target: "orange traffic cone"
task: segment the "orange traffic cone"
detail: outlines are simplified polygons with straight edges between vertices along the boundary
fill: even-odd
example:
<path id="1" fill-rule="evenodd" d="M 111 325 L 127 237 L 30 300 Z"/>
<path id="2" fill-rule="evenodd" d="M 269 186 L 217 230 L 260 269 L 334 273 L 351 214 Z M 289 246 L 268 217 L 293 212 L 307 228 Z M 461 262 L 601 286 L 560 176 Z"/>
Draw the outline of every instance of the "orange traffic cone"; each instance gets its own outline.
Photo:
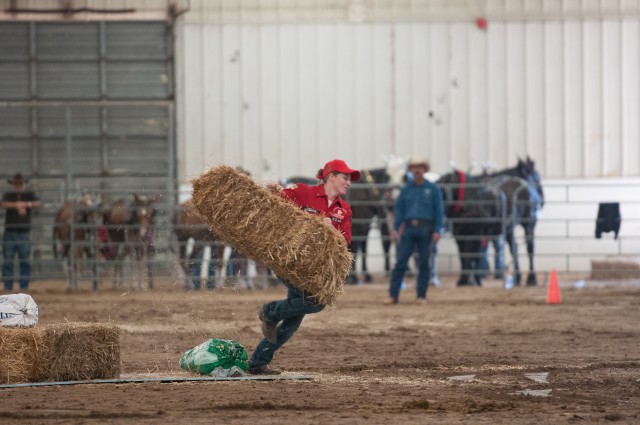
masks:
<path id="1" fill-rule="evenodd" d="M 546 301 L 547 304 L 557 304 L 561 303 L 561 296 L 558 281 L 556 269 L 555 268 L 551 270 L 550 275 Z"/>

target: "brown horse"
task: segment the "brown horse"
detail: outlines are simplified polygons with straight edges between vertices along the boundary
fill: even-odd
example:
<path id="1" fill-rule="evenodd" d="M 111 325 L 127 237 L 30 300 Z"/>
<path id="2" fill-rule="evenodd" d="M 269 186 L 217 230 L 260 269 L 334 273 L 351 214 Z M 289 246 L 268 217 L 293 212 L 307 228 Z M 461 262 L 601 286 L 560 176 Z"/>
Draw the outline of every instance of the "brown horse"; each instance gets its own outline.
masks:
<path id="1" fill-rule="evenodd" d="M 98 206 L 90 197 L 85 195 L 75 200 L 66 200 L 56 213 L 54 221 L 53 234 L 53 245 L 54 257 L 58 259 L 60 244 L 62 257 L 65 261 L 64 265 L 65 271 L 68 275 L 69 291 L 78 290 L 78 279 L 83 273 L 83 262 L 85 257 L 92 270 L 92 277 L 93 289 L 97 291 L 98 283 L 98 278 L 95 247 L 98 224 Z"/>
<path id="2" fill-rule="evenodd" d="M 135 289 L 153 288 L 153 278 L 150 258 L 153 253 L 153 229 L 155 210 L 152 204 L 159 199 L 159 195 L 153 197 L 141 196 L 134 194 L 132 202 L 128 203 L 123 200 L 114 201 L 104 215 L 104 224 L 109 236 L 113 253 L 111 258 L 114 263 L 114 274 L 113 285 L 115 289 L 124 285 L 123 265 L 125 261 L 129 257 L 132 266 L 136 268 L 134 277 Z"/>

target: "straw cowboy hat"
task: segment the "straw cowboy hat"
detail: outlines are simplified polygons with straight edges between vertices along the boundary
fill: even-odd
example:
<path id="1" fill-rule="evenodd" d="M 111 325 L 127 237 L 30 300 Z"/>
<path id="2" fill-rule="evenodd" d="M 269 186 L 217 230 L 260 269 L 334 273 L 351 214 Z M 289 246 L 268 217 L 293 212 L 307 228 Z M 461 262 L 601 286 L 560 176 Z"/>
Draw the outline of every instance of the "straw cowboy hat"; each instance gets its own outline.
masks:
<path id="1" fill-rule="evenodd" d="M 408 166 L 408 168 L 417 167 L 424 167 L 427 171 L 431 168 L 430 167 L 428 160 L 423 158 L 413 158 L 409 161 Z"/>

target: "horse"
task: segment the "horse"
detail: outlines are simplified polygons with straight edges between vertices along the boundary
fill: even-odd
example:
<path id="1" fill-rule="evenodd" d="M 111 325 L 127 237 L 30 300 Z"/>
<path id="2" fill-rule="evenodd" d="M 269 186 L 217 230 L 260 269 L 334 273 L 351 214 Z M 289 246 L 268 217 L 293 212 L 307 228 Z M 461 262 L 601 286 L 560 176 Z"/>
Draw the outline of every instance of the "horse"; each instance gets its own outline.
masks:
<path id="1" fill-rule="evenodd" d="M 207 246 L 211 247 L 211 257 L 209 264 L 207 278 L 207 288 L 211 289 L 215 287 L 215 264 L 213 259 L 221 259 L 224 251 L 224 247 L 216 242 L 216 237 L 210 230 L 205 222 L 200 216 L 192 203 L 188 201 L 180 204 L 172 218 L 172 225 L 173 233 L 178 246 L 178 254 L 180 265 L 188 279 L 192 279 L 189 283 L 189 287 L 193 289 L 200 289 L 200 274 L 203 261 L 204 250 Z"/>
<path id="2" fill-rule="evenodd" d="M 539 172 L 535 168 L 535 162 L 527 156 L 526 160 L 518 159 L 517 166 L 486 174 L 481 178 L 491 184 L 498 185 L 505 195 L 507 200 L 507 211 L 508 219 L 506 229 L 505 238 L 510 247 L 510 251 L 514 264 L 515 282 L 518 286 L 521 282 L 521 275 L 518 263 L 517 246 L 514 236 L 514 227 L 520 225 L 524 228 L 529 264 L 529 271 L 526 283 L 529 287 L 537 285 L 537 278 L 534 265 L 535 245 L 534 234 L 537 221 L 544 203 L 544 193 Z"/>
<path id="3" fill-rule="evenodd" d="M 453 235 L 458 248 L 461 265 L 461 273 L 457 282 L 457 286 L 481 286 L 484 273 L 480 264 L 482 239 L 489 237 L 496 237 L 502 233 L 501 222 L 506 213 L 504 197 L 499 188 L 483 181 L 481 177 L 471 176 L 459 170 L 455 170 L 447 174 L 442 175 L 437 182 L 442 191 L 446 216 L 449 228 Z"/>
<path id="4" fill-rule="evenodd" d="M 114 275 L 113 284 L 114 288 L 120 287 L 124 284 L 123 269 L 123 264 L 128 256 L 135 264 L 137 271 L 134 280 L 138 289 L 142 289 L 144 281 L 149 289 L 153 288 L 153 278 L 150 258 L 153 253 L 153 225 L 156 211 L 152 204 L 158 200 L 159 196 L 148 197 L 134 194 L 132 202 L 128 203 L 124 200 L 118 200 L 112 203 L 104 213 L 104 224 L 108 233 L 113 253 L 111 257 L 114 263 Z"/>
<path id="5" fill-rule="evenodd" d="M 359 279 L 356 274 L 358 253 L 360 253 L 362 270 L 365 282 L 369 283 L 373 280 L 367 266 L 367 239 L 374 217 L 377 217 L 382 239 L 385 267 L 385 271 L 390 271 L 389 249 L 391 245 L 389 220 L 392 207 L 389 203 L 391 199 L 391 194 L 388 188 L 378 185 L 389 185 L 390 179 L 385 168 L 359 170 L 362 176 L 360 181 L 352 184 L 346 196 L 346 201 L 350 204 L 352 212 L 352 240 L 349 246 L 349 250 L 353 255 L 353 261 L 351 271 L 348 279 L 348 283 L 358 283 Z"/>
<path id="6" fill-rule="evenodd" d="M 188 201 L 179 205 L 176 212 L 172 218 L 173 233 L 178 246 L 177 250 L 181 268 L 190 281 L 188 287 L 192 289 L 199 289 L 201 285 L 201 279 L 200 275 L 202 266 L 208 263 L 206 284 L 208 289 L 213 289 L 217 287 L 216 270 L 221 278 L 223 269 L 226 265 L 227 279 L 234 280 L 236 285 L 252 289 L 256 289 L 256 283 L 250 269 L 251 260 L 232 249 L 226 264 L 224 259 L 225 247 L 210 229 L 191 202 Z M 264 289 L 268 286 L 267 269 L 256 264 L 256 272 L 259 278 L 258 286 Z M 205 250 L 208 246 L 210 250 L 210 257 L 208 262 L 205 258 Z"/>
<path id="7" fill-rule="evenodd" d="M 92 269 L 92 277 L 93 291 L 98 289 L 98 277 L 95 248 L 98 224 L 98 206 L 89 195 L 83 195 L 77 199 L 65 201 L 55 214 L 52 236 L 54 258 L 58 258 L 60 247 L 65 270 L 68 275 L 68 291 L 78 290 L 78 280 L 83 272 L 83 261 L 86 257 Z"/>

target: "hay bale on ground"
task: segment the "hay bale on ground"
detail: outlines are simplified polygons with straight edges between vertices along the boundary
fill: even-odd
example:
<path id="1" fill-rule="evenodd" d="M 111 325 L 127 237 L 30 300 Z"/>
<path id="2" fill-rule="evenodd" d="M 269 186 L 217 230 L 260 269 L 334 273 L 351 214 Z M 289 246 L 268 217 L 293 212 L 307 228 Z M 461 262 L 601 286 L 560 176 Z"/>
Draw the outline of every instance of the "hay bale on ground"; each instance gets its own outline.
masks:
<path id="1" fill-rule="evenodd" d="M 100 379 L 118 378 L 121 371 L 119 336 L 119 329 L 113 325 L 97 323 L 68 323 L 66 324 L 55 324 L 46 326 L 46 338 L 50 344 L 48 379 L 54 381 Z"/>
<path id="2" fill-rule="evenodd" d="M 48 365 L 46 360 L 49 350 L 45 336 L 45 332 L 43 327 L 26 328 L 16 327 L 0 327 L 0 383 L 7 384 L 43 381 L 47 378 Z"/>
<path id="3" fill-rule="evenodd" d="M 38 325 L 28 328 L 18 328 L 0 327 L 0 383 L 7 384 L 30 382 L 105 379 L 118 378 L 121 370 L 119 338 L 119 329 L 113 325 L 94 323 L 68 323 L 66 324 Z"/>
<path id="4" fill-rule="evenodd" d="M 322 218 L 304 212 L 277 193 L 257 184 L 245 174 L 229 166 L 220 166 L 208 170 L 193 182 L 192 202 L 215 234 L 223 241 L 247 256 L 269 267 L 279 276 L 289 281 L 298 288 L 309 292 L 321 303 L 331 305 L 342 291 L 344 281 L 351 268 L 352 257 L 343 236 L 331 226 L 324 224 Z"/>
<path id="5" fill-rule="evenodd" d="M 609 256 L 602 260 L 591 260 L 591 266 L 592 270 L 591 275 L 591 279 L 599 280 L 614 279 L 636 279 L 640 278 L 640 258 L 631 256 Z"/>

